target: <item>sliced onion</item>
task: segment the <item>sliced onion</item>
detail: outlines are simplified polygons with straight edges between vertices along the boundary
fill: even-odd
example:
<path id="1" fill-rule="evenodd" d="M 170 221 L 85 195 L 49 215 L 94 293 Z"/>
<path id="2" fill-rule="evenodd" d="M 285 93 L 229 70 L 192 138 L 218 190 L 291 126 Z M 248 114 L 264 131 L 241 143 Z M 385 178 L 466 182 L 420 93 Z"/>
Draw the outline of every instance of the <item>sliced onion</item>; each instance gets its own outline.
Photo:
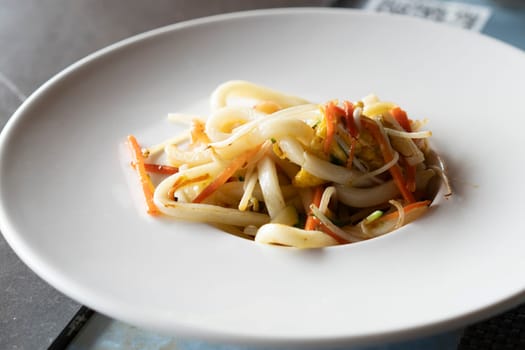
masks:
<path id="1" fill-rule="evenodd" d="M 328 208 L 329 203 L 331 199 L 336 193 L 335 187 L 333 186 L 328 186 L 323 192 L 320 203 L 319 208 L 319 209 L 322 213 L 326 213 Z"/>
<path id="2" fill-rule="evenodd" d="M 276 223 L 269 223 L 260 227 L 254 240 L 259 243 L 276 244 L 300 248 L 318 248 L 336 245 L 339 244 L 335 239 L 321 231 L 313 230 L 306 230 Z"/>
<path id="3" fill-rule="evenodd" d="M 261 188 L 265 204 L 270 217 L 273 218 L 281 211 L 285 208 L 285 202 L 280 187 L 274 162 L 269 157 L 265 157 L 261 160 L 260 160 L 257 166 L 259 183 Z"/>
<path id="4" fill-rule="evenodd" d="M 393 198 L 396 198 L 399 194 L 399 189 L 393 180 L 384 183 L 370 188 L 359 188 L 342 185 L 336 185 L 335 187 L 337 192 L 338 200 L 349 206 L 357 208 L 361 208 L 372 207 L 384 203 Z"/>
<path id="5" fill-rule="evenodd" d="M 354 170 L 333 164 L 307 152 L 304 152 L 304 159 L 303 168 L 309 173 L 320 178 L 325 179 L 340 184 L 347 184 L 354 183 L 359 178 L 361 174 Z M 356 185 L 361 185 L 368 184 L 369 180 L 364 179 L 357 182 Z"/>
<path id="6" fill-rule="evenodd" d="M 198 203 L 188 203 L 176 202 L 165 197 L 155 196 L 155 203 L 161 212 L 172 217 L 183 220 L 225 224 L 237 226 L 246 226 L 250 225 L 261 226 L 270 221 L 270 217 L 265 214 L 248 211 L 241 211 L 237 209 L 230 208 L 226 208 L 214 205 Z"/>
<path id="7" fill-rule="evenodd" d="M 286 137 L 279 141 L 279 146 L 284 153 L 285 157 L 289 159 L 291 162 L 296 164 L 302 167 L 305 161 L 304 156 L 304 148 L 299 142 L 294 139 L 290 137 Z"/>
<path id="8" fill-rule="evenodd" d="M 432 132 L 427 130 L 423 131 L 415 132 L 409 132 L 397 130 L 390 128 L 384 128 L 387 134 L 393 136 L 409 139 L 416 139 L 427 138 L 432 136 Z"/>
<path id="9" fill-rule="evenodd" d="M 218 142 L 229 138 L 235 129 L 251 121 L 255 120 L 264 116 L 264 114 L 258 112 L 252 108 L 229 107 L 225 107 L 212 112 L 205 123 L 205 132 L 212 142 Z"/>
<path id="10" fill-rule="evenodd" d="M 218 86 L 213 92 L 211 96 L 210 102 L 212 110 L 218 109 L 227 105 L 230 98 L 242 98 L 263 101 L 272 101 L 284 108 L 310 103 L 308 101 L 298 97 L 284 94 L 275 90 L 245 81 L 237 80 L 228 81 Z"/>

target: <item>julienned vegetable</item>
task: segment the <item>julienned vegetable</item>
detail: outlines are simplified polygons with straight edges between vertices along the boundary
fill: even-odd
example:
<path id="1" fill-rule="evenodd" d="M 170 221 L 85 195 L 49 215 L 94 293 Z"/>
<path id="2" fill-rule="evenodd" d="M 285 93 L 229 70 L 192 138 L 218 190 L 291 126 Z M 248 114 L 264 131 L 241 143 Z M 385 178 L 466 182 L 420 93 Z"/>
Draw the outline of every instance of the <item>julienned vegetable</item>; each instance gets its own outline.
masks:
<path id="1" fill-rule="evenodd" d="M 132 155 L 133 160 L 132 164 L 136 170 L 141 183 L 145 198 L 146 202 L 147 210 L 148 214 L 155 215 L 161 214 L 155 205 L 153 201 L 153 197 L 154 187 L 149 176 L 147 175 L 144 160 L 141 149 L 136 139 L 132 134 L 128 138 L 128 144 L 130 148 Z"/>
<path id="2" fill-rule="evenodd" d="M 444 174 L 429 162 L 431 153 L 426 140 L 432 133 L 419 129 L 423 123 L 412 121 L 404 110 L 392 103 L 380 101 L 374 94 L 355 102 L 332 100 L 322 104 L 316 104 L 244 81 L 230 81 L 219 86 L 211 95 L 211 114 L 207 117 L 186 116 L 182 114 L 170 115 L 170 121 L 190 123 L 190 129 L 170 139 L 141 150 L 134 136 L 129 136 L 128 142 L 132 151 L 132 165 L 138 174 L 146 201 L 148 213 L 154 215 L 161 213 L 179 219 L 211 223 L 230 233 L 264 243 L 309 248 L 356 242 L 386 234 L 418 218 L 426 212 L 434 195 L 434 184 Z M 155 188 L 148 173 L 163 177 Z"/>

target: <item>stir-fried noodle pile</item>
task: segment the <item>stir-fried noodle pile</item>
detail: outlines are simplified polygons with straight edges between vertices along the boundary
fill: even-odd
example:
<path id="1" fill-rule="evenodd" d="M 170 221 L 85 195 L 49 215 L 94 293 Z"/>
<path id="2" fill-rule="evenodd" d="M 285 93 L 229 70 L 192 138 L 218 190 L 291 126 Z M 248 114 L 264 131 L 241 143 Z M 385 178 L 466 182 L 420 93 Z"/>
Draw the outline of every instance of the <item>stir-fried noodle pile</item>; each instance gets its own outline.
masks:
<path id="1" fill-rule="evenodd" d="M 141 148 L 134 136 L 127 137 L 133 156 L 132 165 L 139 175 L 146 201 L 148 213 L 154 215 L 163 214 L 177 219 L 207 222 L 235 235 L 253 239 L 257 242 L 305 248 L 321 247 L 362 241 L 388 233 L 418 218 L 428 210 L 430 200 L 427 188 L 431 182 L 443 175 L 428 162 L 429 149 L 427 139 L 432 133 L 421 129 L 425 122 L 408 119 L 406 112 L 393 103 L 380 101 L 376 96 L 370 95 L 357 102 L 331 100 L 321 105 L 244 81 L 230 81 L 219 86 L 211 95 L 211 112 L 207 118 L 177 114 L 167 116 L 170 121 L 188 123 L 190 127 L 179 135 L 149 147 Z M 150 179 L 152 172 L 164 177 L 156 187 Z"/>

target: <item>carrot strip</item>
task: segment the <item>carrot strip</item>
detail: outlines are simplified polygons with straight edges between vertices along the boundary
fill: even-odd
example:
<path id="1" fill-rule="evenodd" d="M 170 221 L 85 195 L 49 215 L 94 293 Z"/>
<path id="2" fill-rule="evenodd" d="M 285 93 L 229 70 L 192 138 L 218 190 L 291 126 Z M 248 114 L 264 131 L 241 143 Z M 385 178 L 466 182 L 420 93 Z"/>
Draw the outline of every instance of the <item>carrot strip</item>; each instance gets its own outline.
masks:
<path id="1" fill-rule="evenodd" d="M 319 207 L 322 197 L 322 195 L 324 191 L 324 187 L 322 186 L 317 186 L 314 190 L 314 192 L 311 204 L 316 205 L 314 206 Z M 314 230 L 318 224 L 319 220 L 313 216 L 314 215 L 310 212 L 309 211 L 306 221 L 304 229 L 307 230 Z"/>
<path id="2" fill-rule="evenodd" d="M 408 191 L 413 192 L 415 192 L 416 188 L 416 167 L 407 163 L 405 169 L 406 167 L 406 184 Z"/>
<path id="3" fill-rule="evenodd" d="M 410 132 L 412 131 L 411 125 L 406 112 L 398 107 L 394 107 L 390 112 L 394 118 L 400 125 L 405 131 Z M 416 189 L 416 181 L 415 183 L 416 170 L 415 166 L 405 163 L 406 175 L 406 184 L 407 188 L 410 192 L 414 192 Z"/>
<path id="4" fill-rule="evenodd" d="M 151 215 L 159 215 L 160 212 L 153 202 L 153 194 L 155 190 L 150 178 L 146 172 L 144 161 L 141 148 L 138 143 L 136 139 L 133 135 L 129 135 L 127 139 L 132 155 L 135 164 L 134 169 L 135 168 L 141 184 L 146 201 L 147 213 Z"/>
<path id="5" fill-rule="evenodd" d="M 390 110 L 391 115 L 392 115 L 405 131 L 410 132 L 412 131 L 411 128 L 410 122 L 405 111 L 398 107 L 394 108 Z"/>
<path id="6" fill-rule="evenodd" d="M 214 192 L 222 185 L 227 182 L 229 178 L 251 158 L 256 155 L 261 147 L 260 145 L 252 149 L 247 151 L 231 162 L 222 173 L 221 173 L 193 200 L 193 203 L 200 203 Z"/>
<path id="7" fill-rule="evenodd" d="M 390 147 L 387 140 L 384 137 L 376 123 L 374 121 L 367 118 L 362 118 L 361 123 L 362 121 L 363 126 L 368 129 L 379 144 L 385 163 L 389 162 L 393 159 L 393 155 Z M 396 164 L 389 169 L 389 170 L 394 180 L 404 199 L 409 203 L 416 202 L 412 192 L 410 192 L 407 186 L 406 181 L 402 173 L 399 165 Z"/>
<path id="8" fill-rule="evenodd" d="M 334 101 L 331 101 L 326 104 L 324 110 L 326 121 L 326 137 L 323 146 L 323 150 L 327 156 L 330 152 L 336 132 L 336 127 L 338 122 L 338 118 L 345 115 L 345 111 L 338 107 Z"/>
<path id="9" fill-rule="evenodd" d="M 323 146 L 323 150 L 327 155 L 330 152 L 332 145 L 335 132 L 335 117 L 333 109 L 333 103 L 329 102 L 324 109 L 326 122 L 326 137 Z"/>
<path id="10" fill-rule="evenodd" d="M 343 104 L 344 105 L 344 109 L 346 122 L 346 126 L 349 131 L 350 135 L 355 138 L 357 137 L 359 132 L 353 116 L 354 111 L 354 107 L 352 103 L 348 101 L 345 100 Z"/>
<path id="11" fill-rule="evenodd" d="M 409 191 L 399 165 L 395 164 L 392 168 L 389 168 L 393 178 L 405 200 L 409 203 L 415 202 L 415 199 L 412 192 Z"/>
<path id="12" fill-rule="evenodd" d="M 344 108 L 344 117 L 346 121 L 346 126 L 351 136 L 350 145 L 350 151 L 348 157 L 346 167 L 351 168 L 352 167 L 358 135 L 359 135 L 359 131 L 355 122 L 353 115 L 354 111 L 354 107 L 352 103 L 346 100 L 343 102 Z"/>
<path id="13" fill-rule="evenodd" d="M 411 192 L 415 192 L 416 190 L 416 166 L 412 165 L 411 165 L 407 162 L 405 157 L 400 156 L 399 163 L 403 166 L 405 170 L 406 184 L 407 189 Z"/>
<path id="14" fill-rule="evenodd" d="M 159 174 L 170 175 L 174 174 L 178 172 L 178 168 L 166 165 L 160 164 L 144 163 L 144 165 L 146 172 L 156 173 Z M 131 167 L 136 167 L 136 163 L 135 162 L 131 162 Z"/>

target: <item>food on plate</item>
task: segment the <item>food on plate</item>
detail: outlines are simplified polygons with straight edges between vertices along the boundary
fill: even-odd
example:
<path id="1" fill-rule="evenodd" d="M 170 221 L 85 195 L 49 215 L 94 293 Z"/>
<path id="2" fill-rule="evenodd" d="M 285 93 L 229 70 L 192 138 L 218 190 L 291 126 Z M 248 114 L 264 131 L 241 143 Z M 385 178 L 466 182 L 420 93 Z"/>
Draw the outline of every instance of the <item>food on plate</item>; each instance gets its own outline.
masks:
<path id="1" fill-rule="evenodd" d="M 333 100 L 318 104 L 245 81 L 230 81 L 219 85 L 211 95 L 211 111 L 207 117 L 178 114 L 168 115 L 169 120 L 188 124 L 186 130 L 158 144 L 142 148 L 133 135 L 127 137 L 133 159 L 131 163 L 139 177 L 149 214 L 167 216 L 182 220 L 200 221 L 212 224 L 227 232 L 263 243 L 304 248 L 322 247 L 356 242 L 383 235 L 411 222 L 427 212 L 434 195 L 437 182 L 446 178 L 443 169 L 434 165 L 435 155 L 426 142 L 432 132 L 423 129 L 425 121 L 410 119 L 405 111 L 394 103 L 382 101 L 374 94 L 357 101 Z M 161 178 L 155 186 L 152 180 L 153 175 Z"/>

